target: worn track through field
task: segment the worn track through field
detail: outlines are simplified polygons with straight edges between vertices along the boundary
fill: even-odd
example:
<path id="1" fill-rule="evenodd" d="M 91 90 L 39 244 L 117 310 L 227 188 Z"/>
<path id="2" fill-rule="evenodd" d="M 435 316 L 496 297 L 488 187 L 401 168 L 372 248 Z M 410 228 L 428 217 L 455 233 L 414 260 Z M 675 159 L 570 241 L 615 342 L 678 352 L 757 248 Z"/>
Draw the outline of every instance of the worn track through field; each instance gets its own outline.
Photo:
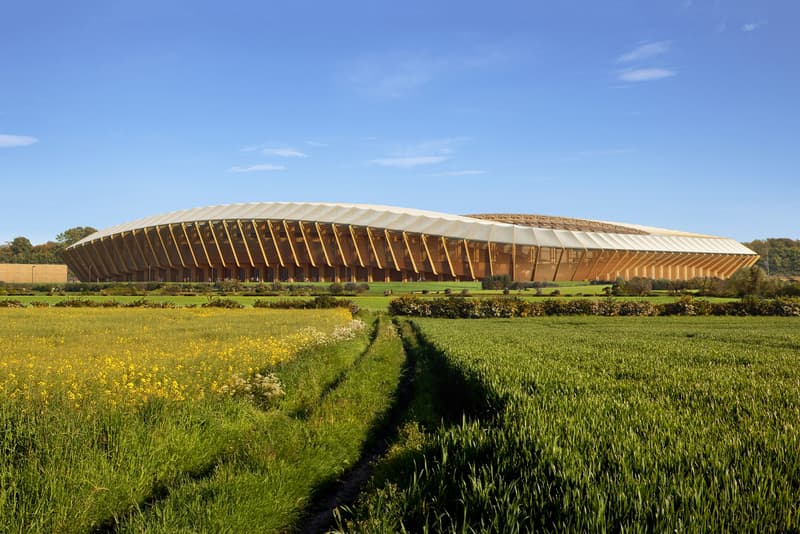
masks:
<path id="1" fill-rule="evenodd" d="M 374 429 L 362 453 L 360 460 L 340 477 L 335 483 L 322 489 L 307 508 L 298 530 L 299 534 L 314 534 L 327 532 L 334 523 L 334 510 L 340 506 L 353 504 L 372 473 L 374 462 L 387 453 L 390 444 L 397 438 L 398 425 L 410 402 L 413 392 L 413 382 L 415 361 L 404 348 L 406 362 L 396 391 L 395 400 L 379 427 Z M 376 340 L 374 336 L 366 353 L 368 354 Z"/>

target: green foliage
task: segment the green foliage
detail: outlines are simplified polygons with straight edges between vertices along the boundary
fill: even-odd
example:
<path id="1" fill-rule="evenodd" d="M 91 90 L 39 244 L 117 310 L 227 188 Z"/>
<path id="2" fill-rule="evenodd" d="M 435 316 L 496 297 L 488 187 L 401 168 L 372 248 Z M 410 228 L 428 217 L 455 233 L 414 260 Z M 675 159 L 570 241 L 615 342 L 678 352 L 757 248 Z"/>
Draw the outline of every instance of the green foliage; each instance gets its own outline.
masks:
<path id="1" fill-rule="evenodd" d="M 762 240 L 757 240 L 743 244 L 760 255 L 757 266 L 763 269 L 771 275 L 788 276 L 792 277 L 796 276 L 800 276 L 800 240 L 796 240 L 785 238 L 769 238 Z"/>
<path id="2" fill-rule="evenodd" d="M 640 277 L 635 277 L 629 280 L 618 279 L 612 287 L 612 293 L 617 296 L 627 295 L 628 296 L 646 296 L 650 294 L 653 289 L 653 284 L 652 279 Z"/>
<path id="3" fill-rule="evenodd" d="M 203 303 L 201 306 L 205 308 L 216 308 L 239 309 L 244 308 L 244 305 L 237 301 L 232 299 L 226 298 L 209 298 L 207 302 Z"/>
<path id="4" fill-rule="evenodd" d="M 800 299 L 792 298 L 761 299 L 753 297 L 737 302 L 711 302 L 685 295 L 675 302 L 658 304 L 648 301 L 615 300 L 611 298 L 600 300 L 583 299 L 567 300 L 548 299 L 541 301 L 531 301 L 516 297 L 464 298 L 451 297 L 445 298 L 419 298 L 410 294 L 392 300 L 389 305 L 389 312 L 394 315 L 442 318 L 466 318 L 481 319 L 503 317 L 527 317 L 573 315 L 626 316 L 683 315 L 784 316 L 800 316 Z"/>
<path id="5" fill-rule="evenodd" d="M 765 271 L 756 265 L 747 268 L 743 268 L 736 271 L 728 282 L 730 290 L 733 294 L 739 297 L 752 296 L 758 296 L 762 294 L 767 280 Z"/>
<path id="6" fill-rule="evenodd" d="M 342 299 L 338 299 L 328 295 L 319 295 L 310 300 L 290 299 L 273 300 L 273 301 L 259 299 L 253 302 L 253 307 L 258 308 L 293 309 L 318 309 L 345 308 L 357 311 L 357 308 L 351 300 Z"/>
<path id="7" fill-rule="evenodd" d="M 56 241 L 65 248 L 90 235 L 98 231 L 95 228 L 87 226 L 88 227 L 74 227 L 66 230 L 56 236 Z"/>
<path id="8" fill-rule="evenodd" d="M 33 245 L 28 238 L 21 236 L 15 238 L 7 244 L 0 244 L 0 263 L 8 263 L 25 264 L 29 263 L 48 264 L 57 264 L 64 263 L 61 254 L 63 249 L 82 238 L 96 231 L 93 227 L 77 227 L 68 230 L 58 235 L 55 242 L 51 241 L 38 245 Z"/>
<path id="9" fill-rule="evenodd" d="M 340 527 L 347 532 L 535 532 L 797 531 L 800 527 L 800 501 L 795 490 L 800 482 L 800 390 L 800 336 L 793 321 L 785 319 L 709 317 L 689 321 L 679 318 L 661 320 L 584 318 L 512 319 L 462 322 L 455 329 L 451 320 L 415 319 L 433 351 L 463 377 L 454 406 L 463 398 L 493 399 L 491 409 L 464 407 L 464 418 L 434 429 L 408 424 L 398 449 L 391 452 L 355 508 L 340 511 Z"/>

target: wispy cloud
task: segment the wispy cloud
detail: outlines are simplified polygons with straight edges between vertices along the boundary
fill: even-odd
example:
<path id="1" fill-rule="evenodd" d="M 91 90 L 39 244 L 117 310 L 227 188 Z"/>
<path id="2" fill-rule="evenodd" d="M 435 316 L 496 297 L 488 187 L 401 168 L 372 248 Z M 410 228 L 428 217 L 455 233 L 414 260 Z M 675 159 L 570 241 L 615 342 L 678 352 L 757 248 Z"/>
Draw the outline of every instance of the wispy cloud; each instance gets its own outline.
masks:
<path id="1" fill-rule="evenodd" d="M 387 157 L 369 160 L 368 163 L 387 167 L 408 168 L 423 165 L 437 164 L 452 158 L 455 153 L 457 146 L 469 140 L 467 136 L 454 137 L 433 139 L 402 146 L 396 146 L 393 150 L 389 150 Z"/>
<path id="2" fill-rule="evenodd" d="M 0 134 L 0 148 L 8 148 L 15 147 L 28 146 L 34 144 L 38 142 L 37 138 L 31 136 L 27 136 L 6 134 Z"/>
<path id="3" fill-rule="evenodd" d="M 436 174 L 439 176 L 444 176 L 453 177 L 475 175 L 479 175 L 486 174 L 486 171 L 482 170 L 457 170 L 455 171 L 448 171 Z"/>
<path id="4" fill-rule="evenodd" d="M 456 147 L 470 140 L 470 137 L 460 136 L 452 137 L 433 139 L 401 147 L 393 151 L 393 155 L 406 156 L 410 155 L 429 154 L 448 155 L 455 152 Z"/>
<path id="5" fill-rule="evenodd" d="M 248 173 L 252 172 L 273 171 L 280 171 L 285 170 L 285 167 L 281 165 L 267 164 L 255 164 L 257 165 L 245 166 L 235 166 L 230 168 L 227 172 L 238 173 Z"/>
<path id="6" fill-rule="evenodd" d="M 381 100 L 401 98 L 411 96 L 438 78 L 456 73 L 486 68 L 507 61 L 510 55 L 505 44 L 491 46 L 477 46 L 470 52 L 454 55 L 433 55 L 428 53 L 412 51 L 400 51 L 366 54 L 354 59 L 344 66 L 342 76 L 346 84 L 350 85 L 355 91 L 365 96 Z"/>
<path id="7" fill-rule="evenodd" d="M 447 156 L 410 156 L 406 157 L 398 157 L 375 159 L 369 161 L 369 163 L 385 167 L 404 168 L 409 168 L 424 165 L 438 164 L 449 159 Z"/>
<path id="8" fill-rule="evenodd" d="M 621 55 L 617 59 L 618 62 L 629 62 L 640 61 L 655 56 L 667 53 L 670 49 L 671 45 L 671 41 L 658 41 L 660 42 L 645 43 L 626 53 Z"/>
<path id="9" fill-rule="evenodd" d="M 262 151 L 263 154 L 268 155 L 291 158 L 307 158 L 308 154 L 302 152 L 289 147 L 281 147 L 277 148 L 264 148 Z"/>
<path id="10" fill-rule="evenodd" d="M 752 22 L 750 23 L 746 23 L 741 26 L 741 30 L 744 32 L 752 32 L 757 30 L 766 24 L 765 22 Z"/>
<path id="11" fill-rule="evenodd" d="M 639 69 L 634 69 L 621 72 L 618 77 L 620 81 L 631 82 L 635 82 L 652 81 L 676 76 L 677 72 L 669 69 L 659 68 L 641 68 Z"/>
<path id="12" fill-rule="evenodd" d="M 317 148 L 321 148 L 328 147 L 328 144 L 326 143 L 310 140 L 306 140 L 305 143 L 306 145 Z"/>
<path id="13" fill-rule="evenodd" d="M 406 96 L 432 81 L 436 75 L 445 67 L 446 63 L 443 59 L 421 56 L 389 57 L 377 55 L 369 55 L 360 58 L 354 62 L 347 77 L 347 82 L 353 86 L 358 92 L 370 97 L 392 99 Z"/>

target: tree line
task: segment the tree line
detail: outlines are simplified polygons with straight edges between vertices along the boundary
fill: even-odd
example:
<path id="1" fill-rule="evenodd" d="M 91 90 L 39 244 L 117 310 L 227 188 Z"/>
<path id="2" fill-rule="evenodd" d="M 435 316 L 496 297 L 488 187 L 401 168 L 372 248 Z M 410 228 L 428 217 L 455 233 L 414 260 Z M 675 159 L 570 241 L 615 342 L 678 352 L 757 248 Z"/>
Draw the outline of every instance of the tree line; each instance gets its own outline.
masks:
<path id="1" fill-rule="evenodd" d="M 800 240 L 795 240 L 787 238 L 767 238 L 762 240 L 755 240 L 751 242 L 743 244 L 761 256 L 757 264 L 760 267 L 769 275 L 776 276 L 786 276 L 788 277 L 800 275 Z"/>
<path id="2" fill-rule="evenodd" d="M 57 235 L 55 241 L 48 241 L 43 244 L 33 245 L 27 237 L 20 236 L 4 244 L 0 244 L 0 263 L 25 264 L 60 264 L 64 263 L 62 252 L 65 248 L 85 237 L 97 231 L 94 227 L 72 227 Z"/>

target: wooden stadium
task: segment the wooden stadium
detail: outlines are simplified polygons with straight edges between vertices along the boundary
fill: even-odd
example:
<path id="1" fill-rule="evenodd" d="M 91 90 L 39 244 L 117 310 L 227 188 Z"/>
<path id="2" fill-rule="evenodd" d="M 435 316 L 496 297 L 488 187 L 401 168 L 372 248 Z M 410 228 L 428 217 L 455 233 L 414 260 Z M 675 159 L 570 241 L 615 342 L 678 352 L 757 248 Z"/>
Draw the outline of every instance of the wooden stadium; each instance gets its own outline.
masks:
<path id="1" fill-rule="evenodd" d="M 83 281 L 149 281 L 202 282 L 232 279 L 247 281 L 345 281 L 476 280 L 504 274 L 517 281 L 608 280 L 637 277 L 684 279 L 699 277 L 728 277 L 740 268 L 755 264 L 759 255 L 731 239 L 628 224 L 523 214 L 487 214 L 463 216 L 396 207 L 335 203 L 291 203 L 265 202 L 203 207 L 153 216 L 101 230 L 68 247 L 64 256 L 71 270 Z"/>

